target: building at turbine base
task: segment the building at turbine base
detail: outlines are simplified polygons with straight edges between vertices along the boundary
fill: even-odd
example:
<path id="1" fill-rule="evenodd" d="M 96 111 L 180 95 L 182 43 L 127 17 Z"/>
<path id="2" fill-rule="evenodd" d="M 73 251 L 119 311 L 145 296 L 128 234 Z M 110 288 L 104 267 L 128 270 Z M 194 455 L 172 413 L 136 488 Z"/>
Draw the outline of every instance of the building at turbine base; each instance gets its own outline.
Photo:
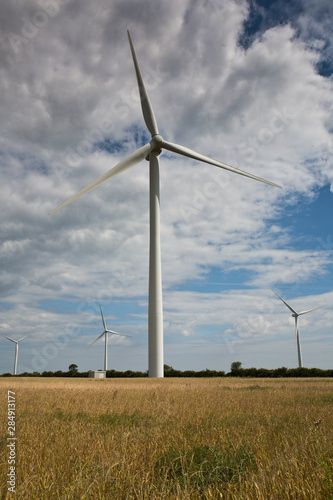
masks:
<path id="1" fill-rule="evenodd" d="M 106 371 L 104 370 L 96 370 L 98 371 L 89 370 L 88 373 L 88 378 L 96 378 L 101 379 L 106 378 Z"/>

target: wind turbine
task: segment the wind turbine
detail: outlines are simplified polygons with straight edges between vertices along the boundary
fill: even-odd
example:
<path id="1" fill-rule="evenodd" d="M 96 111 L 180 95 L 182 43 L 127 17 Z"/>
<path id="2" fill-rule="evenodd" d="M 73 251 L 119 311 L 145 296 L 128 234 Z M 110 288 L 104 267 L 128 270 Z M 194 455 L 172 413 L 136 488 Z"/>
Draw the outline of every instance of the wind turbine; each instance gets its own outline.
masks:
<path id="1" fill-rule="evenodd" d="M 149 262 L 149 289 L 148 312 L 148 359 L 149 377 L 163 377 L 163 322 L 162 289 L 161 255 L 160 240 L 160 200 L 159 177 L 159 161 L 158 157 L 163 149 L 193 159 L 210 164 L 273 186 L 280 187 L 276 184 L 213 159 L 186 147 L 166 141 L 162 137 L 159 133 L 154 113 L 145 87 L 132 41 L 129 32 L 127 32 L 139 90 L 142 110 L 145 123 L 151 135 L 151 141 L 137 150 L 89 185 L 50 212 L 51 214 L 67 205 L 112 177 L 130 168 L 145 159 L 149 161 L 150 167 L 150 239 Z"/>
<path id="2" fill-rule="evenodd" d="M 14 369 L 14 375 L 18 374 L 17 373 L 17 369 L 18 351 L 18 344 L 27 337 L 29 336 L 27 335 L 22 338 L 18 340 L 17 341 L 13 339 L 6 336 L 2 336 L 5 338 L 11 341 L 16 344 L 15 352 Z"/>
<path id="3" fill-rule="evenodd" d="M 313 309 L 308 310 L 298 313 L 285 301 L 275 292 L 273 291 L 278 298 L 286 305 L 293 314 L 292 315 L 295 319 L 295 326 L 296 340 L 297 346 L 298 360 L 298 364 L 299 368 L 303 367 L 302 360 L 302 356 L 301 351 L 299 334 L 298 321 L 298 317 L 301 315 L 311 312 L 320 308 L 324 307 L 325 306 L 320 306 Z"/>
<path id="4" fill-rule="evenodd" d="M 109 333 L 122 336 L 130 337 L 129 335 L 121 334 L 117 332 L 110 330 L 107 329 L 106 325 L 101 306 L 99 306 L 100 308 L 103 323 L 104 329 L 104 331 L 99 335 L 95 341 L 90 344 L 91 345 L 92 345 L 96 342 L 104 335 L 105 335 L 105 345 L 104 364 L 104 370 L 107 371 L 107 355 L 108 337 L 108 333 Z"/>

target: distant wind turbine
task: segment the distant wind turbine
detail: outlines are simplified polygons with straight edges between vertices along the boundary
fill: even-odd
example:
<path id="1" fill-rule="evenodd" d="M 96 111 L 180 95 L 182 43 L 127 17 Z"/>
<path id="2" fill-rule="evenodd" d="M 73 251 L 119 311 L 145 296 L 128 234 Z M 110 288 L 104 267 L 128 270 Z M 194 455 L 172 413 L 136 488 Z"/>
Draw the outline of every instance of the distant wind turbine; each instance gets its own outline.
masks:
<path id="1" fill-rule="evenodd" d="M 128 37 L 138 84 L 142 110 L 145 123 L 151 135 L 151 141 L 137 150 L 89 185 L 50 212 L 51 214 L 62 208 L 112 177 L 130 168 L 145 159 L 149 161 L 150 167 L 150 242 L 148 320 L 148 351 L 149 377 L 163 377 L 164 373 L 163 362 L 163 322 L 162 289 L 161 255 L 160 242 L 160 200 L 159 177 L 159 161 L 158 157 L 163 149 L 186 157 L 204 162 L 276 187 L 281 187 L 276 184 L 218 161 L 180 145 L 165 141 L 159 133 L 155 117 L 143 80 L 131 38 L 128 31 Z"/>
<path id="2" fill-rule="evenodd" d="M 296 340 L 297 346 L 298 360 L 298 364 L 299 368 L 303 367 L 302 360 L 302 356 L 301 351 L 299 334 L 298 321 L 298 317 L 301 315 L 311 312 L 320 308 L 326 307 L 324 306 L 320 306 L 313 309 L 308 310 L 298 313 L 285 301 L 275 292 L 273 291 L 278 298 L 286 305 L 293 314 L 292 315 L 295 319 L 295 326 Z"/>
<path id="3" fill-rule="evenodd" d="M 18 344 L 27 337 L 29 336 L 27 335 L 22 338 L 18 340 L 17 341 L 13 339 L 6 336 L 2 336 L 5 338 L 11 341 L 16 344 L 15 352 L 14 369 L 14 375 L 18 374 L 17 373 L 17 369 L 18 353 Z"/>
<path id="4" fill-rule="evenodd" d="M 107 371 L 107 358 L 108 338 L 108 333 L 109 333 L 122 336 L 131 337 L 128 335 L 123 334 L 110 330 L 107 329 L 106 325 L 101 306 L 99 306 L 100 308 L 103 323 L 104 329 L 104 331 L 99 335 L 95 341 L 90 344 L 91 345 L 92 345 L 96 342 L 104 335 L 105 335 L 105 345 L 104 364 L 104 370 Z"/>

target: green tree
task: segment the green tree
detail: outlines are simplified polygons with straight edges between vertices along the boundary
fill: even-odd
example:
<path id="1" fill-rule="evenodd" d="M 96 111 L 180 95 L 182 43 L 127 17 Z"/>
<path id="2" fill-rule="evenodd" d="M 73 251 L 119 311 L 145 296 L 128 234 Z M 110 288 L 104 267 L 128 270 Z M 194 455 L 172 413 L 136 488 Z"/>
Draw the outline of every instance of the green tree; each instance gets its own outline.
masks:
<path id="1" fill-rule="evenodd" d="M 68 368 L 71 375 L 73 375 L 77 373 L 78 371 L 78 366 L 76 364 L 72 364 L 68 366 L 70 367 Z"/>
<path id="2" fill-rule="evenodd" d="M 239 361 L 236 361 L 231 363 L 231 367 L 230 370 L 232 374 L 238 374 L 241 369 L 241 365 L 243 364 Z"/>

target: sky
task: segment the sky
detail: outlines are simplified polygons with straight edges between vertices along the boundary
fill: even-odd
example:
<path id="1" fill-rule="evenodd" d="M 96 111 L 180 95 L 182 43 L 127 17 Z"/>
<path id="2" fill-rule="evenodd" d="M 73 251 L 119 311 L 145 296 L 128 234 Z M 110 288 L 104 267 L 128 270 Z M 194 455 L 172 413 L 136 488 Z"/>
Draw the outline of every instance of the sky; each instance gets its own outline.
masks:
<path id="1" fill-rule="evenodd" d="M 332 0 L 205 0 L 2 0 L 0 18 L 0 95 L 2 119 L 0 137 L 0 256 L 1 260 L 0 334 L 16 339 L 30 335 L 19 344 L 18 373 L 65 370 L 74 362 L 81 371 L 102 369 L 104 357 L 103 339 L 88 347 L 103 330 L 99 307 L 101 303 L 108 328 L 132 337 L 111 336 L 108 349 L 110 370 L 148 370 L 148 298 L 149 206 L 148 164 L 145 160 L 51 216 L 49 212 L 151 139 L 142 116 L 136 79 L 127 36 L 129 29 L 162 137 L 283 186 L 281 189 L 164 151 L 160 156 L 161 198 L 161 235 L 164 321 L 164 363 L 181 370 L 229 370 L 232 362 L 241 361 L 243 368 L 297 367 L 294 320 L 274 290 L 298 312 L 321 306 L 319 310 L 300 317 L 300 333 L 304 367 L 333 368 L 332 212 L 333 206 L 332 134 L 333 130 L 333 34 L 331 24 L 333 9 Z M 0 337 L 0 373 L 13 372 L 15 344 Z"/>

